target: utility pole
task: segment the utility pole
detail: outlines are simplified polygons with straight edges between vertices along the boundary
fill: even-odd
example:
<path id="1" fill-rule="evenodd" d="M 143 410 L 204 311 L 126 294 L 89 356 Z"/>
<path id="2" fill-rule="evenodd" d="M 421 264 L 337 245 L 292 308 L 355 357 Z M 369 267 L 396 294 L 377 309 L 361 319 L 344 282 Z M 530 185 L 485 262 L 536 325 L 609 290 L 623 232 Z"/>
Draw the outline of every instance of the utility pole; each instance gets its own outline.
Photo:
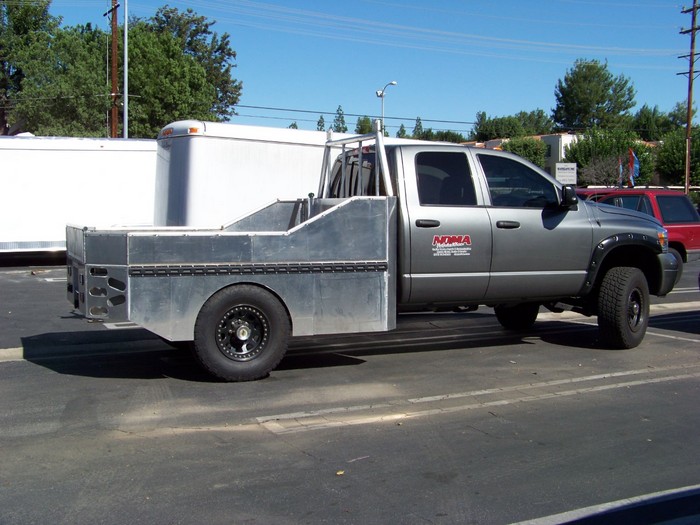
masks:
<path id="1" fill-rule="evenodd" d="M 104 16 L 111 15 L 111 66 L 110 70 L 111 84 L 111 96 L 112 102 L 110 116 L 110 138 L 117 138 L 118 130 L 118 65 L 117 61 L 118 51 L 118 30 L 117 9 L 119 5 L 116 0 L 111 0 L 111 9 L 102 15 Z"/>
<path id="2" fill-rule="evenodd" d="M 697 25 L 697 13 L 698 9 L 697 0 L 693 0 L 693 7 L 681 11 L 682 14 L 686 14 L 691 13 L 691 28 L 681 30 L 680 34 L 690 34 L 691 38 L 689 55 L 684 55 L 678 58 L 688 58 L 689 66 L 688 72 L 678 73 L 688 76 L 687 114 L 686 127 L 685 177 L 685 193 L 688 194 L 690 189 L 691 157 L 692 115 L 693 117 L 693 82 L 696 75 L 694 66 L 696 58 L 695 47 L 695 41 L 696 33 L 699 29 Z"/>
<path id="3" fill-rule="evenodd" d="M 128 0 L 124 0 L 124 25 L 123 48 L 123 121 L 122 125 L 123 129 L 123 138 L 128 138 L 129 121 L 128 118 L 128 96 L 129 92 L 128 87 L 128 72 L 129 68 L 128 55 Z"/>

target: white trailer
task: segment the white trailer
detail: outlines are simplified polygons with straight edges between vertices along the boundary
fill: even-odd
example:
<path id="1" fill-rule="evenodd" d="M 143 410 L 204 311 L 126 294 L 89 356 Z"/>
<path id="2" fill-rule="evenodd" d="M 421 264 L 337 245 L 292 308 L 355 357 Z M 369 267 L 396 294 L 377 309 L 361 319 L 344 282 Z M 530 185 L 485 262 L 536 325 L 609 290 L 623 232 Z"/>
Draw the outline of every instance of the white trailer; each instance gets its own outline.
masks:
<path id="1" fill-rule="evenodd" d="M 0 137 L 0 175 L 3 181 L 0 196 L 0 252 L 44 252 L 65 250 L 65 224 L 89 224 L 101 227 L 122 226 L 173 226 L 216 227 L 249 213 L 277 199 L 289 199 L 317 191 L 325 143 L 330 136 L 325 132 L 288 129 L 186 120 L 175 122 L 163 127 L 156 140 L 37 137 Z M 348 136 L 343 134 L 333 134 L 336 139 Z"/>
<path id="2" fill-rule="evenodd" d="M 17 137 L 0 137 L 0 176 L 2 181 L 0 193 L 0 253 L 25 252 L 49 252 L 65 250 L 65 224 L 70 223 L 99 223 L 106 226 L 118 224 L 153 225 L 155 187 L 156 140 L 43 137 Z"/>
<path id="3" fill-rule="evenodd" d="M 325 144 L 330 136 L 327 132 L 230 124 L 188 120 L 171 123 L 159 132 L 156 178 L 155 226 L 214 227 L 229 222 L 232 218 L 241 217 L 277 199 L 285 200 L 317 192 Z M 334 133 L 333 139 L 345 138 L 349 135 Z"/>

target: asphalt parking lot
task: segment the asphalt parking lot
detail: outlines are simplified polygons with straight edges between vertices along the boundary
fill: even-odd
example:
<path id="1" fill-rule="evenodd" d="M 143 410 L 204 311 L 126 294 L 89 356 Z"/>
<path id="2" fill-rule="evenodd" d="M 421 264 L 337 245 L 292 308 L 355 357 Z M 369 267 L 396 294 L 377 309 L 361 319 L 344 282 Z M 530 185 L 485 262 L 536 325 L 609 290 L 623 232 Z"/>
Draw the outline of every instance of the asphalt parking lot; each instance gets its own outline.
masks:
<path id="1" fill-rule="evenodd" d="M 698 503 L 694 487 L 700 483 L 700 415 L 696 407 L 700 384 L 700 295 L 697 287 L 698 263 L 690 264 L 674 294 L 655 302 L 650 329 L 641 347 L 626 352 L 600 349 L 594 320 L 574 315 L 542 315 L 533 331 L 518 336 L 503 331 L 488 310 L 459 314 L 403 316 L 398 331 L 386 334 L 296 339 L 282 365 L 265 380 L 234 385 L 213 381 L 196 367 L 192 359 L 144 330 L 89 323 L 75 314 L 65 299 L 62 267 L 9 267 L 0 270 L 0 523 L 485 523 L 514 523 L 569 512 L 567 519 L 581 519 L 581 509 L 596 513 L 613 501 L 625 507 L 681 496 L 688 507 L 673 519 L 689 519 Z"/>

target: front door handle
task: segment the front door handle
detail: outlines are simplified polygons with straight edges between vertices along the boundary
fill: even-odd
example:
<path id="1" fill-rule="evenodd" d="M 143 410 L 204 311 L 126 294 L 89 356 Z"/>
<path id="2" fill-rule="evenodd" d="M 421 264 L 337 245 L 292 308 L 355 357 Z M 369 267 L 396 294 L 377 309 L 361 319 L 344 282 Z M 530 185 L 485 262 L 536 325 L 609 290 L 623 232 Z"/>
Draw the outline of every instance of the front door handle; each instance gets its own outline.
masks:
<path id="1" fill-rule="evenodd" d="M 520 223 L 517 221 L 497 221 L 496 226 L 501 229 L 516 229 L 520 227 Z"/>
<path id="2" fill-rule="evenodd" d="M 416 226 L 420 228 L 435 228 L 440 226 L 440 221 L 438 220 L 424 219 L 419 219 L 417 220 L 416 221 Z"/>

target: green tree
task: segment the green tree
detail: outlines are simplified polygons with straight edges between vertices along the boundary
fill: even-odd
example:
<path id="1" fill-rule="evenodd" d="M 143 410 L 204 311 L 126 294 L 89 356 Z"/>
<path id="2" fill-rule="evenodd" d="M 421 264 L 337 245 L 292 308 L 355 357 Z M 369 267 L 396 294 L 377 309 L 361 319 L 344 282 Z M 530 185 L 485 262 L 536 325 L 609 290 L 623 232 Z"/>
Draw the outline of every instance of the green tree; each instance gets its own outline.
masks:
<path id="1" fill-rule="evenodd" d="M 189 11 L 181 15 L 174 9 L 163 8 L 150 20 L 133 20 L 129 30 L 129 84 L 130 100 L 129 110 L 130 136 L 152 138 L 168 122 L 189 118 L 208 120 L 223 120 L 232 115 L 241 90 L 241 83 L 231 78 L 235 52 L 230 49 L 227 35 L 220 37 L 211 31 L 211 23 Z M 15 123 L 24 123 L 26 130 L 43 134 L 85 136 L 105 136 L 107 107 L 110 101 L 110 89 L 106 80 L 105 53 L 110 36 L 88 25 L 33 32 L 16 45 L 10 56 L 13 72 L 21 71 L 21 89 L 14 94 L 12 118 Z"/>
<path id="2" fill-rule="evenodd" d="M 435 137 L 435 132 L 431 129 L 433 128 L 429 128 L 425 129 L 421 129 L 423 130 L 418 134 L 414 133 L 413 137 L 412 138 L 419 140 L 431 141 L 436 140 Z"/>
<path id="3" fill-rule="evenodd" d="M 670 121 L 673 128 L 677 128 L 681 127 L 685 128 L 687 123 L 687 102 L 678 102 L 674 107 L 668 114 L 669 121 Z M 694 118 L 696 113 L 696 109 L 694 106 L 691 117 Z"/>
<path id="4" fill-rule="evenodd" d="M 471 140 L 486 141 L 498 138 L 509 138 L 523 136 L 525 131 L 521 122 L 517 117 L 511 116 L 491 118 L 487 117 L 486 113 L 482 111 L 476 114 L 476 121 L 470 135 Z"/>
<path id="5" fill-rule="evenodd" d="M 663 179 L 663 182 L 670 185 L 685 185 L 685 180 L 686 130 L 680 128 L 665 135 L 662 142 L 657 149 L 656 170 Z M 691 147 L 690 164 L 691 168 L 690 181 L 692 185 L 696 185 L 700 184 L 700 130 L 694 127 L 691 133 Z"/>
<path id="6" fill-rule="evenodd" d="M 545 166 L 545 158 L 547 149 L 547 145 L 541 140 L 528 137 L 520 137 L 508 140 L 501 145 L 502 149 L 516 154 L 528 160 L 539 167 L 544 168 Z"/>
<path id="7" fill-rule="evenodd" d="M 373 132 L 371 119 L 367 115 L 362 117 L 358 117 L 357 123 L 355 129 L 355 133 L 360 134 L 367 134 Z"/>
<path id="8" fill-rule="evenodd" d="M 320 115 L 318 120 L 317 123 L 317 131 L 325 131 L 325 120 L 323 116 L 324 115 Z"/>
<path id="9" fill-rule="evenodd" d="M 234 106 L 238 103 L 242 89 L 242 83 L 231 76 L 235 67 L 236 52 L 230 46 L 230 36 L 226 33 L 220 36 L 210 28 L 216 23 L 198 15 L 189 8 L 183 13 L 166 5 L 157 11 L 149 24 L 155 33 L 169 33 L 174 37 L 185 54 L 191 57 L 204 69 L 206 82 L 215 88 L 215 96 L 212 101 L 210 112 L 215 116 L 215 120 L 222 121 L 235 114 Z"/>
<path id="10" fill-rule="evenodd" d="M 399 128 L 399 129 L 396 134 L 396 137 L 399 138 L 407 138 L 408 135 L 405 127 L 403 123 L 402 123 Z"/>
<path id="11" fill-rule="evenodd" d="M 344 133 L 348 130 L 347 126 L 345 122 L 344 113 L 341 105 L 339 105 L 336 112 L 336 115 L 333 122 L 332 128 L 334 132 L 340 133 Z"/>
<path id="12" fill-rule="evenodd" d="M 551 134 L 554 129 L 554 124 L 551 118 L 541 109 L 537 109 L 533 111 L 527 112 L 522 111 L 516 114 L 515 116 L 520 122 L 523 128 L 523 132 L 525 136 L 536 135 L 542 135 Z"/>
<path id="13" fill-rule="evenodd" d="M 298 129 L 298 125 L 296 121 L 293 121 L 288 127 L 288 129 Z"/>
<path id="14" fill-rule="evenodd" d="M 553 131 L 553 123 L 543 110 L 539 109 L 529 112 L 522 111 L 514 115 L 510 116 L 490 118 L 484 111 L 477 113 L 475 122 L 470 134 L 470 140 L 485 141 L 501 138 L 509 138 L 526 136 L 531 135 L 539 135 L 548 134 Z"/>
<path id="15" fill-rule="evenodd" d="M 18 60 L 22 65 L 24 77 L 21 91 L 17 93 L 13 114 L 23 123 L 23 128 L 40 135 L 105 137 L 107 133 L 108 112 L 111 105 L 110 90 L 104 68 L 104 49 L 109 37 L 103 32 L 88 25 L 74 27 L 58 31 L 53 36 L 45 34 L 17 53 Z"/>
<path id="16" fill-rule="evenodd" d="M 207 81 L 207 74 L 204 67 L 193 56 L 182 53 L 180 41 L 169 32 L 154 32 L 146 22 L 140 22 L 130 27 L 130 69 L 129 74 L 130 92 L 136 96 L 130 102 L 130 136 L 155 138 L 162 127 L 170 121 L 186 119 L 216 120 L 217 115 L 213 114 L 213 108 L 216 97 L 216 87 Z"/>
<path id="17" fill-rule="evenodd" d="M 466 142 L 466 138 L 462 135 L 460 133 L 449 130 L 439 130 L 434 133 L 433 140 L 445 142 L 461 143 Z"/>
<path id="18" fill-rule="evenodd" d="M 584 130 L 595 128 L 605 129 L 620 126 L 629 118 L 629 111 L 635 104 L 635 91 L 629 79 L 622 75 L 614 77 L 605 65 L 596 60 L 577 59 L 572 69 L 568 70 L 563 80 L 559 80 L 555 89 L 556 106 L 553 112 L 553 121 L 561 130 Z"/>
<path id="19" fill-rule="evenodd" d="M 0 136 L 22 131 L 22 119 L 12 113 L 16 98 L 21 91 L 25 73 L 21 55 L 28 59 L 28 49 L 33 48 L 37 54 L 40 50 L 46 53 L 48 49 L 47 44 L 60 23 L 60 19 L 49 15 L 50 0 L 20 0 L 11 2 L 4 1 L 0 2 Z"/>
<path id="20" fill-rule="evenodd" d="M 680 128 L 685 128 L 687 119 L 687 103 L 683 102 L 679 102 L 674 107 L 671 112 L 667 113 L 661 112 L 657 106 L 651 107 L 645 104 L 635 113 L 632 126 L 634 130 L 643 140 L 652 141 L 661 141 L 663 137 Z"/>
<path id="21" fill-rule="evenodd" d="M 669 117 L 658 110 L 658 106 L 651 107 L 645 104 L 634 114 L 633 125 L 634 131 L 639 134 L 640 138 L 647 141 L 652 141 L 659 140 L 661 136 L 670 131 L 671 126 Z"/>
<path id="22" fill-rule="evenodd" d="M 423 135 L 423 130 L 422 121 L 420 117 L 417 117 L 415 123 L 414 128 L 412 134 L 412 138 L 417 139 Z"/>
<path id="23" fill-rule="evenodd" d="M 624 179 L 627 180 L 627 170 L 630 149 L 634 151 L 640 161 L 640 175 L 634 184 L 646 184 L 650 182 L 654 172 L 655 164 L 652 149 L 640 143 L 637 136 L 631 132 L 619 129 L 603 130 L 595 128 L 588 131 L 577 140 L 566 148 L 566 162 L 576 162 L 579 173 L 579 185 L 601 185 L 599 184 L 614 186 L 618 184 L 620 177 L 619 169 L 622 165 Z"/>

